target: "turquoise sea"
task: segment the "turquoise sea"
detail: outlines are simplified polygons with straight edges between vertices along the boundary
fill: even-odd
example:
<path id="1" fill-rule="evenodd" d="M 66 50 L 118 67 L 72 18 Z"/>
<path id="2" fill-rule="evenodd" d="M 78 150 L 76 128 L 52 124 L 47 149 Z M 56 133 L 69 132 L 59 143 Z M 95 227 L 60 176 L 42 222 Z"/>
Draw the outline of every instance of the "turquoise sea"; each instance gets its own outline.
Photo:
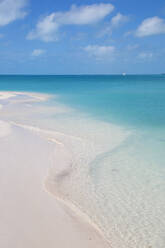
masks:
<path id="1" fill-rule="evenodd" d="M 56 94 L 60 95 L 60 101 L 80 109 L 88 112 L 95 117 L 108 121 L 117 122 L 134 127 L 164 127 L 165 123 L 164 107 L 165 103 L 164 99 L 165 93 L 165 75 L 146 75 L 110 76 L 106 75 L 90 76 L 23 76 L 5 76 L 0 75 L 0 90 L 23 91 L 29 91 L 47 93 Z"/>
<path id="2" fill-rule="evenodd" d="M 99 75 L 55 76 L 51 75 L 47 76 L 13 75 L 0 75 L 0 91 L 15 91 L 47 93 L 56 96 L 46 101 L 45 106 L 54 106 L 60 104 L 76 111 L 56 115 L 52 111 L 47 115 L 41 111 L 40 117 L 43 117 L 41 124 L 44 128 L 56 130 L 56 122 L 65 123 L 64 125 L 72 130 L 67 132 L 78 134 L 87 139 L 92 137 L 93 142 L 92 150 L 95 143 L 100 143 L 99 152 L 86 166 L 88 167 L 88 180 L 92 181 L 92 186 L 88 187 L 88 182 L 83 179 L 83 175 L 85 168 L 84 162 L 78 166 L 79 172 L 73 173 L 72 182 L 70 185 L 72 194 L 69 198 L 74 202 L 97 224 L 111 244 L 112 248 L 165 248 L 165 220 L 164 216 L 165 210 L 165 119 L 165 75 L 128 75 L 124 76 L 116 75 Z M 126 133 L 121 140 L 118 145 L 111 146 L 111 134 L 107 125 L 111 124 L 119 129 L 114 129 L 117 139 L 120 132 Z M 80 189 L 74 189 L 80 179 L 85 182 L 80 183 Z M 63 191 L 68 194 L 66 185 Z M 70 182 L 69 180 L 65 182 L 68 186 Z M 38 121 L 34 125 L 40 125 Z"/>

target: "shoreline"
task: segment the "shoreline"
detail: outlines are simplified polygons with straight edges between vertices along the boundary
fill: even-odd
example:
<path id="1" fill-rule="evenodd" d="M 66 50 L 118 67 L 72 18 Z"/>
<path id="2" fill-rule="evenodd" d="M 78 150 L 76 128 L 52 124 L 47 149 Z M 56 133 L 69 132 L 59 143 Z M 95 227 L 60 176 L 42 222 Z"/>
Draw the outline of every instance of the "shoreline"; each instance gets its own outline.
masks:
<path id="1" fill-rule="evenodd" d="M 108 242 L 104 238 L 96 227 L 92 226 L 94 225 L 88 221 L 88 217 L 86 216 L 76 207 L 69 203 L 68 203 L 61 198 L 55 195 L 48 191 L 44 182 L 44 190 L 48 197 L 51 201 L 51 197 L 60 204 L 62 215 L 58 216 L 60 222 L 60 218 L 64 219 L 64 224 L 68 217 L 71 223 L 66 226 L 63 224 L 63 229 L 59 230 L 59 232 L 65 232 L 65 237 L 67 240 L 67 242 L 70 242 L 70 238 L 69 236 L 72 232 L 72 238 L 71 242 L 73 246 L 71 247 L 77 247 L 79 239 L 78 237 L 79 235 L 85 237 L 80 242 L 79 247 L 82 248 L 86 245 L 85 247 L 93 248 L 94 247 L 103 247 L 107 248 L 110 247 Z M 29 143 L 28 146 L 32 144 L 30 136 L 31 137 L 36 140 L 38 145 L 40 143 L 40 139 L 45 144 L 45 140 L 39 137 L 35 134 L 31 134 L 31 132 L 27 130 L 21 130 L 20 126 L 15 128 L 11 124 L 12 133 L 6 133 L 5 136 L 0 138 L 0 148 L 3 144 L 3 139 L 7 138 L 6 142 L 10 141 L 10 136 L 14 135 L 22 137 L 21 142 L 17 142 L 19 143 L 14 145 L 19 150 L 22 143 L 26 142 L 26 138 Z M 56 237 L 55 242 L 52 247 L 56 246 L 63 247 L 68 247 L 62 244 L 56 244 Z M 10 212 L 9 216 L 15 215 L 18 217 L 16 212 L 12 211 L 14 213 Z M 54 207 L 54 214 L 57 219 L 56 213 L 57 209 Z M 55 233 L 53 230 L 54 236 L 59 235 L 56 229 Z M 40 180 L 40 190 L 42 191 L 42 183 Z M 23 220 L 17 219 L 18 223 Z M 70 226 L 71 230 L 68 229 L 68 225 Z M 35 171 L 38 175 L 40 172 Z M 5 163 L 5 167 L 9 164 Z M 15 165 L 19 168 L 19 164 Z M 6 208 L 5 212 L 7 213 L 8 211 Z M 65 213 L 65 217 L 61 216 Z M 30 202 L 35 205 L 35 202 Z M 3 125 L 8 124 L 4 122 Z M 20 155 L 15 154 L 16 157 Z M 26 190 L 24 193 L 25 195 L 26 197 Z M 45 208 L 47 204 L 45 201 Z M 48 209 L 50 207 L 48 202 Z M 5 248 L 8 247 L 3 244 Z M 46 247 L 41 245 L 40 247 Z M 20 236 L 19 232 L 17 235 Z M 24 132 L 22 136 L 22 131 Z M 35 165 L 32 163 L 33 167 Z M 28 168 L 28 173 L 30 172 Z M 15 177 L 19 176 L 19 172 L 17 176 Z M 16 197 L 18 202 L 18 197 Z M 9 231 L 10 229 L 12 227 L 9 227 Z M 38 149 L 36 146 L 36 150 Z M 39 209 L 38 207 L 38 211 L 40 211 Z M 0 209 L 4 211 L 4 209 Z M 59 228 L 56 226 L 55 224 L 56 228 Z M 1 225 L 0 229 L 2 229 Z M 52 220 L 53 222 L 53 217 Z"/>
<path id="2" fill-rule="evenodd" d="M 88 226 L 88 224 L 92 229 L 93 227 L 94 232 L 98 233 L 102 238 L 103 244 L 101 244 L 106 246 L 104 247 L 110 248 L 110 242 L 105 236 L 103 232 L 96 223 L 92 221 L 91 217 L 87 214 L 75 203 L 66 199 L 61 195 L 60 195 L 56 192 L 55 191 L 55 187 L 52 191 L 51 187 L 51 183 L 47 181 L 49 181 L 49 172 L 50 168 L 47 168 L 47 174 L 43 183 L 44 190 L 48 194 L 52 196 L 64 206 L 64 208 L 67 208 L 72 212 L 70 213 L 73 218 L 78 220 Z M 65 149 L 64 144 L 60 141 L 53 137 L 56 134 L 61 136 L 65 136 L 76 139 L 81 141 L 81 138 L 54 131 L 41 129 L 40 128 L 22 124 L 11 122 L 11 125 L 21 128 L 27 131 L 27 132 L 31 132 L 38 136 L 42 137 L 43 139 L 48 141 L 49 142 L 54 143 L 58 146 L 62 147 L 62 149 Z M 57 174 L 63 173 L 63 169 L 65 172 L 65 168 L 61 167 L 63 168 L 58 171 L 57 169 Z M 51 139 L 50 137 L 46 135 L 51 135 L 52 137 Z"/>
<path id="3" fill-rule="evenodd" d="M 81 211 L 78 206 L 69 201 L 64 199 L 56 194 L 52 193 L 49 189 L 48 191 L 48 186 L 46 182 L 47 178 L 46 179 L 44 183 L 44 191 L 50 196 L 48 197 L 53 196 L 55 200 L 59 202 L 61 206 L 61 207 L 72 218 L 74 222 L 78 224 L 78 229 L 83 229 L 83 236 L 90 236 L 89 241 L 85 238 L 83 242 L 85 242 L 87 247 L 91 248 L 96 247 L 103 247 L 107 248 L 111 246 L 110 245 L 109 241 L 105 238 L 103 233 L 95 223 L 93 223 L 89 216 Z M 51 134 L 51 131 L 37 129 L 37 127 L 32 127 L 24 126 L 14 122 L 10 121 L 10 123 L 5 121 L 0 121 L 0 124 L 3 128 L 0 137 L 0 146 L 3 141 L 1 138 L 5 140 L 5 136 L 8 137 L 14 135 L 13 129 L 17 129 L 17 133 L 22 132 L 21 129 L 26 133 L 26 136 L 36 136 L 36 139 L 40 138 L 45 141 L 46 141 L 43 137 L 40 137 L 39 133 L 41 133 L 45 131 L 47 135 L 47 132 Z M 36 101 L 43 101 L 47 99 L 47 96 L 44 100 L 44 98 L 40 98 L 40 96 L 36 96 L 30 93 L 20 92 L 22 93 L 16 92 L 12 92 L 10 95 L 10 92 L 1 92 L 0 96 L 0 100 L 5 100 L 5 101 L 11 98 L 16 97 L 21 94 L 21 96 L 26 94 L 26 96 L 34 97 L 34 99 L 29 100 L 33 102 Z M 55 143 L 59 146 L 63 145 L 61 142 L 56 139 L 52 138 L 47 139 L 47 144 L 48 143 Z M 65 136 L 65 134 L 57 132 L 58 135 L 62 135 Z M 79 141 L 79 137 L 72 137 L 71 135 L 71 138 L 77 138 Z M 2 103 L 2 108 L 0 109 L 3 109 L 3 105 Z M 81 244 L 79 244 L 79 247 L 81 247 Z M 22 144 L 20 143 L 19 147 Z M 93 246 L 93 242 L 95 243 Z M 46 169 L 49 170 L 49 168 Z M 56 211 L 56 209 L 53 210 Z M 33 131 L 35 132 L 30 132 Z M 76 234 L 77 230 L 75 233 Z M 76 235 L 75 238 L 76 240 Z M 64 246 L 59 246 L 62 247 Z"/>
<path id="4" fill-rule="evenodd" d="M 105 245 L 108 247 L 106 248 L 110 248 L 110 241 L 106 239 L 106 238 L 102 232 L 96 224 L 92 222 L 91 218 L 85 213 L 77 206 L 71 202 L 68 201 L 63 199 L 62 197 L 55 195 L 55 193 L 50 191 L 46 185 L 46 183 L 44 183 L 45 191 L 49 194 L 51 195 L 65 207 L 69 209 L 68 210 L 70 209 L 72 217 L 77 219 L 80 218 L 79 222 L 80 221 L 85 224 L 90 226 L 94 231 L 99 234 L 102 240 L 104 246 Z"/>
<path id="5" fill-rule="evenodd" d="M 72 215 L 77 217 L 75 218 L 80 218 L 82 222 L 88 224 L 86 225 L 90 225 L 103 239 L 103 242 L 107 243 L 108 247 L 110 247 L 110 243 L 108 239 L 107 240 L 101 229 L 93 222 L 91 221 L 93 220 L 74 203 L 68 200 L 63 198 L 62 195 L 60 197 L 56 192 L 55 194 L 55 190 L 51 190 L 50 187 L 50 182 L 48 182 L 49 174 L 49 169 L 51 168 L 48 168 L 48 172 L 43 183 L 43 185 L 45 192 L 46 192 L 52 196 L 55 197 L 56 200 L 62 203 L 62 205 L 63 205 L 69 209 L 75 214 Z M 23 129 L 28 130 L 28 132 L 33 132 L 37 135 L 41 134 L 39 133 L 54 134 L 55 132 L 56 131 L 45 130 L 35 127 L 22 125 L 17 123 L 11 122 L 11 125 L 17 126 Z M 52 138 L 53 139 L 47 138 L 47 141 L 50 141 L 51 143 L 55 143 L 59 146 L 62 146 L 64 150 L 64 144 L 60 142 L 56 139 Z M 60 135 L 65 136 L 65 134 L 61 133 L 60 134 Z M 77 137 L 73 137 L 78 139 L 80 139 Z"/>

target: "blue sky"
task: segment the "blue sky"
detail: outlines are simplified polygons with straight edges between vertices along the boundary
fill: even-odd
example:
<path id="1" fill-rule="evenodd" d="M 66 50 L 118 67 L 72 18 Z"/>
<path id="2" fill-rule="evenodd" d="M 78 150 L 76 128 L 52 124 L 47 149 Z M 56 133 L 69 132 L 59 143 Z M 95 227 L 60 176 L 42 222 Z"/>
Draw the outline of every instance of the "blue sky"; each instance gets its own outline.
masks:
<path id="1" fill-rule="evenodd" d="M 49 0 L 45 1 L 37 0 L 0 0 L 0 73 L 3 74 L 103 74 L 135 73 L 158 73 L 165 72 L 165 1 L 137 0 L 104 0 L 100 1 L 96 0 L 77 0 L 63 1 Z"/>

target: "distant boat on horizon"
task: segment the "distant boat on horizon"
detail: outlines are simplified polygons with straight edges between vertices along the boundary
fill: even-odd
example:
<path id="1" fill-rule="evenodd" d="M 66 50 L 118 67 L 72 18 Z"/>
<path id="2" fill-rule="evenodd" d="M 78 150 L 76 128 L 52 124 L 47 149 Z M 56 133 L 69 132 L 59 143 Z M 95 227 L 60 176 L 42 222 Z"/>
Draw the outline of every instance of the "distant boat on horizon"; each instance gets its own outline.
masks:
<path id="1" fill-rule="evenodd" d="M 126 76 L 126 73 L 122 73 L 123 76 Z"/>

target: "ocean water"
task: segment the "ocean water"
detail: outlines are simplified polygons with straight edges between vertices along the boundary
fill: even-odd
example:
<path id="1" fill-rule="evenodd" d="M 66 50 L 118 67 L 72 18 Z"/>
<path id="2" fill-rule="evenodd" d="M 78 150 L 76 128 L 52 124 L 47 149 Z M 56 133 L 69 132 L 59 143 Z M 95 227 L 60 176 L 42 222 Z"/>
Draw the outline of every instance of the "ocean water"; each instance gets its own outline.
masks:
<path id="1" fill-rule="evenodd" d="M 0 76 L 0 91 L 21 91 L 45 93 L 53 95 L 48 101 L 40 104 L 32 103 L 36 112 L 24 116 L 24 107 L 19 108 L 22 115 L 15 112 L 12 118 L 19 123 L 36 126 L 49 130 L 59 131 L 73 137 L 63 141 L 72 155 L 72 169 L 65 176 L 56 177 L 56 170 L 53 165 L 49 176 L 55 187 L 57 178 L 60 193 L 66 198 L 71 201 L 90 217 L 93 222 L 99 227 L 110 242 L 112 248 L 118 247 L 123 248 L 165 248 L 165 220 L 164 216 L 165 210 L 165 158 L 164 154 L 165 148 L 165 75 L 146 75 L 110 76 L 106 75 L 76 76 L 5 76 Z M 0 112 L 1 119 L 10 120 L 12 116 Z M 60 152 L 57 147 L 54 156 L 54 161 Z M 7 100 L 2 103 L 7 105 Z M 76 137 L 82 138 L 77 141 Z"/>

